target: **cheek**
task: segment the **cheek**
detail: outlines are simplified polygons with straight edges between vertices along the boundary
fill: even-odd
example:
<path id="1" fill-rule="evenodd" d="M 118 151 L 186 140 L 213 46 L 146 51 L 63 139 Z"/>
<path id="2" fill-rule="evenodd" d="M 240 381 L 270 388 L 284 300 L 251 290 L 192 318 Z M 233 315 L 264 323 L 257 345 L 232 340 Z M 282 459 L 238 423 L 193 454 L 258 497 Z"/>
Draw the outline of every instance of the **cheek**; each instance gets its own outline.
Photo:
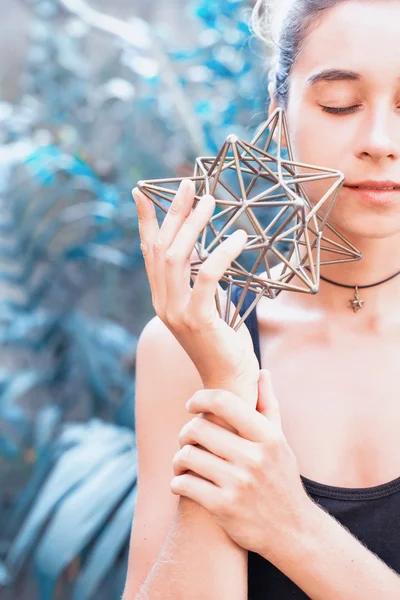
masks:
<path id="1" fill-rule="evenodd" d="M 346 143 L 340 133 L 341 128 L 337 127 L 332 119 L 327 119 L 326 115 L 321 115 L 320 111 L 303 109 L 298 111 L 297 115 L 288 114 L 288 125 L 290 140 L 295 161 L 311 165 L 344 171 L 344 164 L 345 156 L 344 147 Z M 327 179 L 303 184 L 304 189 L 313 205 L 318 202 L 333 184 L 333 180 Z M 298 168 L 299 173 L 310 174 L 310 170 Z M 321 206 L 321 214 L 324 212 Z M 324 205 L 328 205 L 329 201 Z"/>
<path id="2" fill-rule="evenodd" d="M 322 111 L 314 101 L 307 100 L 300 94 L 297 101 L 292 98 L 285 111 L 289 134 L 295 161 L 318 166 L 340 169 L 344 159 L 344 154 L 348 153 L 352 146 L 351 138 L 352 134 L 351 127 L 340 117 L 330 115 Z"/>
<path id="3" fill-rule="evenodd" d="M 335 127 L 333 122 L 325 117 L 321 118 L 316 117 L 314 110 L 312 116 L 303 111 L 299 116 L 294 126 L 289 126 L 289 132 L 295 161 L 302 162 L 307 164 L 332 168 L 338 168 L 338 165 L 341 161 L 343 145 L 343 141 L 340 136 L 339 127 Z"/>

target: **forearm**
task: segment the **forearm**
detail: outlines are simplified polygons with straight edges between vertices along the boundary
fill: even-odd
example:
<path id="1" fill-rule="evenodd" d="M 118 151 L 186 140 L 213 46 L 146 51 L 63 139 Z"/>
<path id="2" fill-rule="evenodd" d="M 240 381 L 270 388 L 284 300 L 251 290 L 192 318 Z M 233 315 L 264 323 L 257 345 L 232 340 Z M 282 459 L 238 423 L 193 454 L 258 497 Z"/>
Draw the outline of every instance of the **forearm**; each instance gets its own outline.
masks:
<path id="1" fill-rule="evenodd" d="M 294 534 L 292 539 L 287 541 L 285 550 L 271 561 L 313 600 L 368 600 L 398 600 L 400 596 L 400 576 L 391 569 L 330 515 L 313 502 L 310 502 L 310 509 L 303 531 Z"/>
<path id="2" fill-rule="evenodd" d="M 176 517 L 157 560 L 134 600 L 206 600 L 217 598 L 233 600 L 245 600 L 247 596 L 247 552 L 239 546 L 219 527 L 210 513 L 201 506 L 188 498 L 180 497 Z M 123 600 L 133 600 L 128 598 Z"/>

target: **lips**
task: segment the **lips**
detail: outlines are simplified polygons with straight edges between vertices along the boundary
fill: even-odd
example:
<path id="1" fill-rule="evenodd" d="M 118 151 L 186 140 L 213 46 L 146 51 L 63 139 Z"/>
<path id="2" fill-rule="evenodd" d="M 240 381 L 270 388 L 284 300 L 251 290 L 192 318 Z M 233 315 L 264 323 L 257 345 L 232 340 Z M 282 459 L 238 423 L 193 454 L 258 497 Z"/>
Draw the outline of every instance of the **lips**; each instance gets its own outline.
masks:
<path id="1" fill-rule="evenodd" d="M 363 182 L 355 182 L 351 184 L 349 183 L 345 184 L 348 188 L 380 191 L 389 191 L 400 190 L 400 183 L 391 181 L 365 181 Z"/>
<path id="2" fill-rule="evenodd" d="M 400 184 L 392 181 L 371 181 L 366 182 L 355 182 L 351 184 L 345 184 L 346 186 L 352 193 L 350 197 L 363 204 L 375 208 L 385 208 L 386 210 L 394 207 L 398 207 L 400 199 Z"/>
<path id="3" fill-rule="evenodd" d="M 364 186 L 347 186 L 355 189 L 359 189 L 376 190 L 391 190 L 400 189 L 399 187 L 390 187 Z"/>

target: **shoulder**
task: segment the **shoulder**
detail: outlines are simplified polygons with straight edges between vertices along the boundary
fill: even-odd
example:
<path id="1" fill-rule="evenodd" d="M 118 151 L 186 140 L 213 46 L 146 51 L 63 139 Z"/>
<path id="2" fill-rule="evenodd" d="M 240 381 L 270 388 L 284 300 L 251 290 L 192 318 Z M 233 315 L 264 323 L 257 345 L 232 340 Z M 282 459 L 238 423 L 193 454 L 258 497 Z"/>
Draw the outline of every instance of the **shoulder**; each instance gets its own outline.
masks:
<path id="1" fill-rule="evenodd" d="M 175 337 L 161 319 L 157 315 L 146 323 L 140 335 L 138 343 L 138 350 L 140 349 L 141 353 L 147 352 L 151 352 L 157 355 L 162 354 L 167 350 L 175 354 L 185 354 L 187 357 L 186 353 Z"/>
<path id="2" fill-rule="evenodd" d="M 139 338 L 137 350 L 137 371 L 141 372 L 145 372 L 152 376 L 158 373 L 169 380 L 172 378 L 182 384 L 194 381 L 195 385 L 201 384 L 201 380 L 197 370 L 191 359 L 172 333 L 159 317 L 155 316 L 145 325 Z"/>

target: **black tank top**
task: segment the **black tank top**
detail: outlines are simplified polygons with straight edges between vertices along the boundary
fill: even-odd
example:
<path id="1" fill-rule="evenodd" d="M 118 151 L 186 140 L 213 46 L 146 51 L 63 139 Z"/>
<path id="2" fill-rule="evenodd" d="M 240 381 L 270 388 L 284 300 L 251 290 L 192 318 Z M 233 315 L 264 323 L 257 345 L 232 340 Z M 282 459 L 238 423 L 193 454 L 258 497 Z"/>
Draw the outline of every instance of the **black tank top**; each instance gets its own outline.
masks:
<path id="1" fill-rule="evenodd" d="M 362 488 L 337 487 L 320 483 L 301 476 L 302 483 L 309 496 L 343 525 L 369 549 L 383 560 L 387 565 L 400 574 L 400 477 L 377 486 Z M 303 600 L 309 598 L 297 585 L 271 563 L 256 553 L 248 552 L 248 600 Z M 256 308 L 251 311 L 245 322 L 252 337 L 255 352 L 261 368 L 261 361 Z M 242 316 L 254 299 L 256 294 L 248 291 L 240 312 Z M 234 286 L 232 292 L 232 301 L 236 305 L 241 288 Z"/>

